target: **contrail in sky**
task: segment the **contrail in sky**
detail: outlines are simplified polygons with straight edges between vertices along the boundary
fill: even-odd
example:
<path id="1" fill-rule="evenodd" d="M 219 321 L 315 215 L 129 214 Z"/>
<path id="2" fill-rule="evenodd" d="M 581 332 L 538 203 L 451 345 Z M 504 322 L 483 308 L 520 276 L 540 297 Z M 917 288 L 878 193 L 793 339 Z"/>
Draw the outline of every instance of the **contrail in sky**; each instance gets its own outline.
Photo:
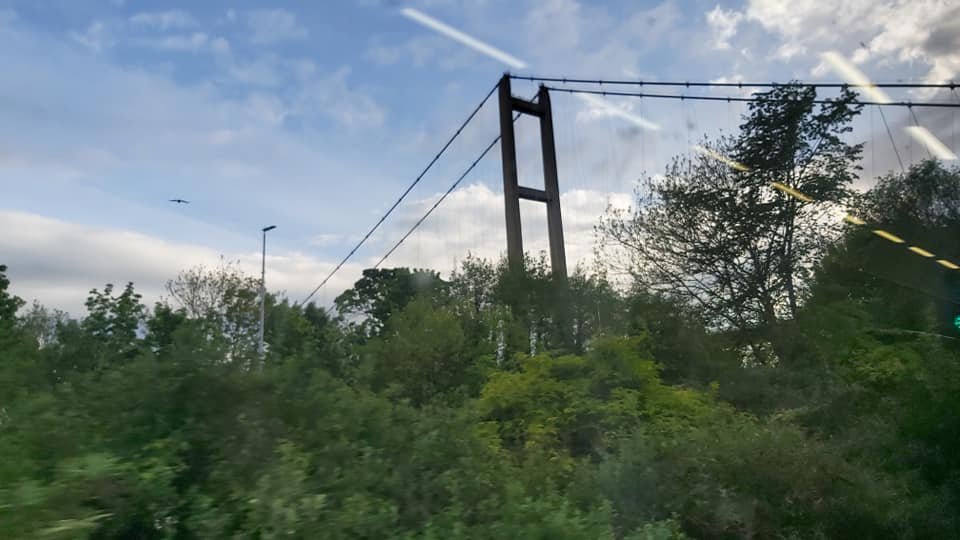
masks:
<path id="1" fill-rule="evenodd" d="M 458 30 L 414 8 L 404 8 L 400 11 L 404 16 L 426 27 L 463 44 L 479 52 L 517 69 L 523 69 L 528 66 L 525 62 L 507 53 Z"/>

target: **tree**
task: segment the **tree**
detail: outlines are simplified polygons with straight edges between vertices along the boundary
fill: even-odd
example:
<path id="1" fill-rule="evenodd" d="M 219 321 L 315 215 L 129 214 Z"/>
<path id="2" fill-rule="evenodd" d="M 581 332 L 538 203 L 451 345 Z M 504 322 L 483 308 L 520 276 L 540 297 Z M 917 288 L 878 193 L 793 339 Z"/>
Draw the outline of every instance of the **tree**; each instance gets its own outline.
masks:
<path id="1" fill-rule="evenodd" d="M 427 298 L 418 298 L 409 303 L 404 309 L 388 320 L 381 339 L 372 345 L 377 358 L 377 386 L 382 387 L 395 387 L 388 393 L 407 399 L 417 407 L 435 400 L 457 403 L 467 395 L 475 394 L 479 386 L 481 366 L 469 357 L 463 333 L 455 317 L 443 310 L 436 310 Z"/>
<path id="2" fill-rule="evenodd" d="M 816 107 L 814 88 L 780 87 L 756 97 L 736 138 L 723 138 L 703 146 L 708 147 L 704 155 L 677 158 L 662 177 L 650 177 L 639 190 L 633 209 L 610 209 L 597 227 L 604 251 L 614 259 L 614 269 L 629 271 L 641 288 L 676 299 L 696 310 L 712 327 L 742 330 L 771 329 L 781 318 L 795 316 L 813 266 L 836 233 L 825 218 L 830 203 L 844 201 L 862 147 L 845 143 L 840 137 L 850 129 L 848 123 L 859 109 L 852 105 L 853 93 L 845 92 L 838 100 Z M 818 204 L 804 203 L 770 188 L 774 181 L 812 197 Z M 712 156 L 727 154 L 738 162 L 735 168 Z"/>
<path id="3" fill-rule="evenodd" d="M 16 313 L 24 304 L 23 300 L 16 296 L 9 293 L 8 289 L 10 282 L 6 276 L 7 266 L 0 264 L 0 336 L 12 329 L 16 322 Z"/>
<path id="4" fill-rule="evenodd" d="M 208 326 L 208 339 L 223 339 L 230 350 L 231 361 L 245 363 L 256 353 L 259 325 L 259 280 L 243 275 L 238 264 L 221 261 L 220 267 L 209 269 L 200 265 L 180 273 L 177 278 L 168 282 L 166 288 L 171 297 L 185 313 L 188 318 L 202 321 Z"/>
<path id="5" fill-rule="evenodd" d="M 113 356 L 128 359 L 137 352 L 139 345 L 138 332 L 145 317 L 145 308 L 140 302 L 141 295 L 135 292 L 133 282 L 127 284 L 119 295 L 113 296 L 113 284 L 107 284 L 102 291 L 92 289 L 85 303 L 88 313 L 81 323 L 81 329 Z"/>
<path id="6" fill-rule="evenodd" d="M 362 276 L 353 286 L 335 299 L 335 304 L 340 315 L 346 317 L 359 331 L 363 335 L 368 337 L 379 334 L 392 314 L 402 309 L 417 296 L 440 297 L 444 294 L 447 285 L 434 271 L 401 268 L 391 269 L 367 269 L 363 271 Z"/>

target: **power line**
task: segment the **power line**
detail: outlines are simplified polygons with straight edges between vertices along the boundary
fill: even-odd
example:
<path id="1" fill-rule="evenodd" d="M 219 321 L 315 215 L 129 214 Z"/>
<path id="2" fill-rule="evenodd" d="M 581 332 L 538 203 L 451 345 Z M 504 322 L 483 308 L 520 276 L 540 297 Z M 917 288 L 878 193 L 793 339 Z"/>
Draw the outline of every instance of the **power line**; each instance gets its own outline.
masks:
<path id="1" fill-rule="evenodd" d="M 384 214 L 362 238 L 320 283 L 299 305 L 305 305 L 342 267 L 370 237 L 374 233 L 420 181 L 458 137 L 464 128 L 468 125 L 497 89 L 499 83 L 492 88 L 462 123 L 434 157 Z"/>
<path id="2" fill-rule="evenodd" d="M 755 87 L 767 88 L 790 87 L 841 88 L 875 87 L 882 88 L 935 88 L 956 89 L 960 84 L 956 82 L 942 83 L 887 83 L 865 84 L 835 83 L 813 83 L 795 82 L 783 83 L 773 82 L 765 83 L 723 82 L 677 82 L 657 81 L 613 80 L 566 78 L 529 76 L 510 75 L 511 79 L 538 82 L 558 82 L 566 84 L 628 85 L 643 86 L 700 87 L 744 88 Z"/>
<path id="3" fill-rule="evenodd" d="M 704 96 L 696 96 L 677 94 L 658 94 L 612 91 L 582 89 L 576 88 L 545 87 L 550 91 L 608 96 L 612 96 L 669 99 L 709 101 L 736 102 L 793 101 L 789 99 L 782 99 L 778 100 L 767 97 Z M 960 108 L 960 104 L 945 102 L 891 102 L 861 101 L 857 100 L 852 103 L 873 106 L 929 107 Z M 813 100 L 812 103 L 819 104 L 835 104 L 836 100 Z"/>

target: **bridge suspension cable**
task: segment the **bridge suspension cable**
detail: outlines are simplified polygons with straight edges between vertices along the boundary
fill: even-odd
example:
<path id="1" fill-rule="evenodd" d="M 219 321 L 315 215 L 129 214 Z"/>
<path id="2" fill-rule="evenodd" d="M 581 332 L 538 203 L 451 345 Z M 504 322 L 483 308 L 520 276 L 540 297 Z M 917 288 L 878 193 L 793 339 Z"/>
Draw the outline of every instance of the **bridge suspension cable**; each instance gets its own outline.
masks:
<path id="1" fill-rule="evenodd" d="M 939 88 L 953 90 L 960 87 L 960 83 L 952 81 L 945 83 L 881 83 L 865 84 L 843 83 L 809 83 L 800 81 L 783 83 L 777 82 L 757 83 L 735 82 L 699 82 L 616 80 L 588 79 L 580 78 L 549 77 L 510 75 L 511 79 L 536 82 L 572 84 L 617 85 L 684 87 L 748 88 L 753 87 L 764 88 L 797 87 L 832 88 L 859 88 L 864 87 L 916 89 L 925 88 Z"/>
<path id="2" fill-rule="evenodd" d="M 660 94 L 636 92 L 629 92 L 606 90 L 595 90 L 580 88 L 556 87 L 547 87 L 548 91 L 565 92 L 571 94 L 583 94 L 609 96 L 614 96 L 702 101 L 739 102 L 750 102 L 771 101 L 769 97 L 708 96 L 687 95 L 679 94 Z M 862 101 L 857 99 L 854 103 L 869 106 L 929 107 L 952 108 L 960 108 L 960 103 L 944 102 L 910 102 L 906 101 L 896 102 Z M 828 104 L 835 103 L 835 100 L 812 100 L 816 104 Z M 788 98 L 781 101 L 789 101 Z"/>
<path id="3" fill-rule="evenodd" d="M 384 222 L 421 180 L 451 145 L 459 136 L 463 130 L 473 119 L 497 89 L 499 85 L 495 84 L 461 124 L 440 150 L 420 173 L 402 193 L 399 197 L 360 240 L 324 278 L 299 305 L 305 305 L 344 265 Z"/>
<path id="4" fill-rule="evenodd" d="M 485 148 L 475 160 L 470 165 L 451 185 L 441 196 L 414 224 L 379 260 L 374 266 L 375 269 L 379 267 L 433 212 L 460 184 L 467 176 L 483 159 L 489 152 L 500 140 L 501 136 L 497 135 Z M 522 114 L 518 113 L 512 118 L 515 124 Z"/>

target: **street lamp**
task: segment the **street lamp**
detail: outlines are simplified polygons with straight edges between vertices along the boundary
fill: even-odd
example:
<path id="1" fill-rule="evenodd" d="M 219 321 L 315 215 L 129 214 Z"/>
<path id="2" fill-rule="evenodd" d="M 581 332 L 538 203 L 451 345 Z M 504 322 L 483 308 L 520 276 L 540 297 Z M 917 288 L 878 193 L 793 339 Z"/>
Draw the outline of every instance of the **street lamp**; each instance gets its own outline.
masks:
<path id="1" fill-rule="evenodd" d="M 260 312 L 258 338 L 258 353 L 262 359 L 264 355 L 264 329 L 265 307 L 265 269 L 266 233 L 276 228 L 275 224 L 262 228 L 262 266 L 260 290 Z"/>

